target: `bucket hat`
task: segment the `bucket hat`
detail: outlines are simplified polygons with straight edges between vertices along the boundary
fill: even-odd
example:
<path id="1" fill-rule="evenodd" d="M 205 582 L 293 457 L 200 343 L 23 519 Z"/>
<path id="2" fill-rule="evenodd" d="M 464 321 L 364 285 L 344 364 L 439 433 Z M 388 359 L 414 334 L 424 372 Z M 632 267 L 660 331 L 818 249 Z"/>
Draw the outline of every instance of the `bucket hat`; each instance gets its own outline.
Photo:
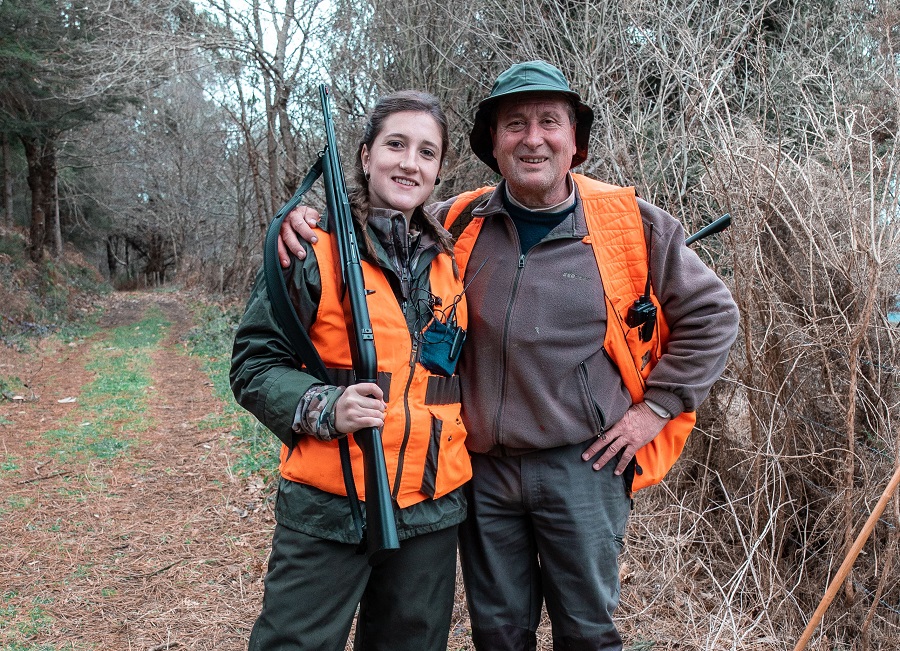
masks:
<path id="1" fill-rule="evenodd" d="M 538 60 L 515 64 L 499 75 L 489 96 L 481 101 L 476 112 L 469 140 L 473 152 L 495 172 L 500 173 L 497 161 L 493 154 L 493 145 L 490 131 L 496 106 L 501 99 L 517 94 L 528 93 L 552 93 L 564 95 L 572 100 L 576 116 L 576 150 L 573 156 L 571 167 L 575 167 L 585 161 L 587 157 L 590 130 L 594 117 L 592 109 L 581 101 L 579 94 L 571 89 L 563 73 L 556 67 L 544 61 Z"/>

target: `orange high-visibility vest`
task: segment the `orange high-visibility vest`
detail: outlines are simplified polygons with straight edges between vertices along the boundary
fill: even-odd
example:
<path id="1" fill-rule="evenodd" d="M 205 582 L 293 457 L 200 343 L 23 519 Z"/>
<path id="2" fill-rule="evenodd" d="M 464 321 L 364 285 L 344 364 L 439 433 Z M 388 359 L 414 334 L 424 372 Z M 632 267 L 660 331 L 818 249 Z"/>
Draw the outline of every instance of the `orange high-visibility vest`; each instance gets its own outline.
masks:
<path id="1" fill-rule="evenodd" d="M 624 319 L 629 307 L 644 293 L 649 268 L 648 253 L 640 212 L 633 187 L 622 188 L 591 179 L 582 175 L 573 174 L 583 207 L 589 235 L 583 241 L 591 246 L 598 265 L 606 299 L 608 313 L 604 347 L 619 370 L 624 384 L 635 404 L 642 401 L 646 389 L 645 380 L 664 352 L 669 338 L 669 330 L 658 300 L 651 287 L 651 300 L 657 308 L 657 321 L 650 342 L 640 341 L 639 328 L 627 328 Z M 660 482 L 680 455 L 696 421 L 696 412 L 685 412 L 672 419 L 652 441 L 639 449 L 635 456 L 637 467 L 632 487 L 634 491 Z M 458 236 L 455 252 L 462 276 L 483 223 L 483 218 L 474 216 Z M 445 220 L 445 228 L 449 229 L 466 208 L 480 196 L 496 189 L 492 186 L 461 194 L 451 207 Z"/>
<path id="2" fill-rule="evenodd" d="M 379 376 L 389 375 L 386 416 L 382 436 L 391 494 L 400 507 L 404 508 L 428 498 L 438 498 L 459 487 L 471 477 L 471 465 L 465 445 L 465 432 L 460 415 L 458 376 L 444 377 L 433 375 L 415 360 L 412 341 L 403 312 L 384 273 L 376 266 L 364 261 L 362 267 L 377 356 Z M 349 306 L 345 309 L 336 253 L 331 234 L 320 232 L 318 241 L 314 246 L 321 278 L 321 295 L 316 318 L 308 334 L 328 369 L 351 369 L 352 365 L 348 335 Z M 280 471 L 286 479 L 314 486 L 333 494 L 346 495 L 337 440 L 323 442 L 312 436 L 301 436 L 291 455 L 282 445 Z M 462 283 L 454 277 L 451 258 L 440 253 L 432 262 L 430 272 L 430 291 L 448 308 L 462 291 Z M 350 434 L 351 465 L 360 499 L 365 500 L 362 452 Z M 464 328 L 468 325 L 465 301 L 460 300 L 456 311 L 457 323 Z"/>

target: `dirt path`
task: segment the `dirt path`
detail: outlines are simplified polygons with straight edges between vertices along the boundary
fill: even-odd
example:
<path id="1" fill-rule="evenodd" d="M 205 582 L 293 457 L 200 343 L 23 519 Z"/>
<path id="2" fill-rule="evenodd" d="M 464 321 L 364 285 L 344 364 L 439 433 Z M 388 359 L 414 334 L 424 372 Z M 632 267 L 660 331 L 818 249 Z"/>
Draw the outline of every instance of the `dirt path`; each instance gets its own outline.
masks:
<path id="1" fill-rule="evenodd" d="M 233 475 L 230 468 L 237 452 L 228 425 L 210 428 L 210 414 L 221 414 L 223 406 L 196 360 L 187 356 L 180 339 L 191 326 L 189 311 L 176 296 L 135 292 L 110 296 L 102 331 L 87 340 L 66 345 L 47 340 L 31 355 L 0 350 L 0 376 L 20 378 L 29 385 L 20 402 L 0 401 L 0 647 L 20 651 L 55 649 L 244 649 L 252 622 L 258 610 L 272 521 L 260 483 Z M 88 401 L 81 393 L 96 377 L 89 365 L 108 350 L 108 329 L 137 323 L 154 305 L 171 324 L 161 342 L 150 351 L 145 428 L 125 452 L 109 457 L 59 455 L 53 432 L 89 430 L 92 424 L 75 422 Z"/>

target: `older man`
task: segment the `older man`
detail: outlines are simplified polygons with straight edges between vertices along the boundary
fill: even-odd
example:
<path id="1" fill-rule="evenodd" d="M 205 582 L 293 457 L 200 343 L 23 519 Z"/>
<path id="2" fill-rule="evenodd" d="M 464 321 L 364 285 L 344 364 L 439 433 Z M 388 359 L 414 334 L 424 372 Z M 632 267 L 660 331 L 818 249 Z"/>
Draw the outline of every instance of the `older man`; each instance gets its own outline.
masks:
<path id="1" fill-rule="evenodd" d="M 468 287 L 469 331 L 460 366 L 463 413 L 475 475 L 467 488 L 469 516 L 460 533 L 460 549 L 474 643 L 479 651 L 535 649 L 542 602 L 550 615 L 555 650 L 620 650 L 623 643 L 611 617 L 619 601 L 618 561 L 634 490 L 660 481 L 679 455 L 694 421 L 693 413 L 721 373 L 737 329 L 737 309 L 726 286 L 685 244 L 681 224 L 666 212 L 635 197 L 634 189 L 616 187 L 569 172 L 586 159 L 593 114 L 557 68 L 539 60 L 514 65 L 499 76 L 489 96 L 479 104 L 470 138 L 473 153 L 504 178 L 498 186 L 466 193 L 432 207 L 457 239 L 456 256 Z M 292 215 L 292 225 L 307 238 L 314 237 L 301 217 L 316 217 L 301 210 Z M 291 251 L 301 249 L 289 229 L 281 231 Z"/>

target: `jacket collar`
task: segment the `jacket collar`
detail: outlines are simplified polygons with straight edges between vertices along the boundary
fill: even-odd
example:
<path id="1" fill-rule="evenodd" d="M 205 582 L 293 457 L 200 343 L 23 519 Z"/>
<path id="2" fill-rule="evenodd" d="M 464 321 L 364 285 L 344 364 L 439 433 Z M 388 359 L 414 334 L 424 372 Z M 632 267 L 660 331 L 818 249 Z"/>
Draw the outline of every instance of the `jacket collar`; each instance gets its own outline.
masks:
<path id="1" fill-rule="evenodd" d="M 432 216 L 423 210 L 414 214 L 412 223 L 407 226 L 405 217 L 401 211 L 379 208 L 371 208 L 367 222 L 368 226 L 379 243 L 385 248 L 392 248 L 403 245 L 404 241 L 419 238 L 419 247 L 428 248 L 436 242 L 433 236 L 434 227 L 442 228 Z"/>
<path id="2" fill-rule="evenodd" d="M 572 179 L 575 189 L 575 210 L 547 235 L 549 239 L 566 238 L 582 238 L 588 235 L 586 220 L 578 186 Z M 493 192 L 489 200 L 472 211 L 473 216 L 478 217 L 492 218 L 498 215 L 508 215 L 503 203 L 503 198 L 506 191 L 506 180 L 502 179 Z"/>

